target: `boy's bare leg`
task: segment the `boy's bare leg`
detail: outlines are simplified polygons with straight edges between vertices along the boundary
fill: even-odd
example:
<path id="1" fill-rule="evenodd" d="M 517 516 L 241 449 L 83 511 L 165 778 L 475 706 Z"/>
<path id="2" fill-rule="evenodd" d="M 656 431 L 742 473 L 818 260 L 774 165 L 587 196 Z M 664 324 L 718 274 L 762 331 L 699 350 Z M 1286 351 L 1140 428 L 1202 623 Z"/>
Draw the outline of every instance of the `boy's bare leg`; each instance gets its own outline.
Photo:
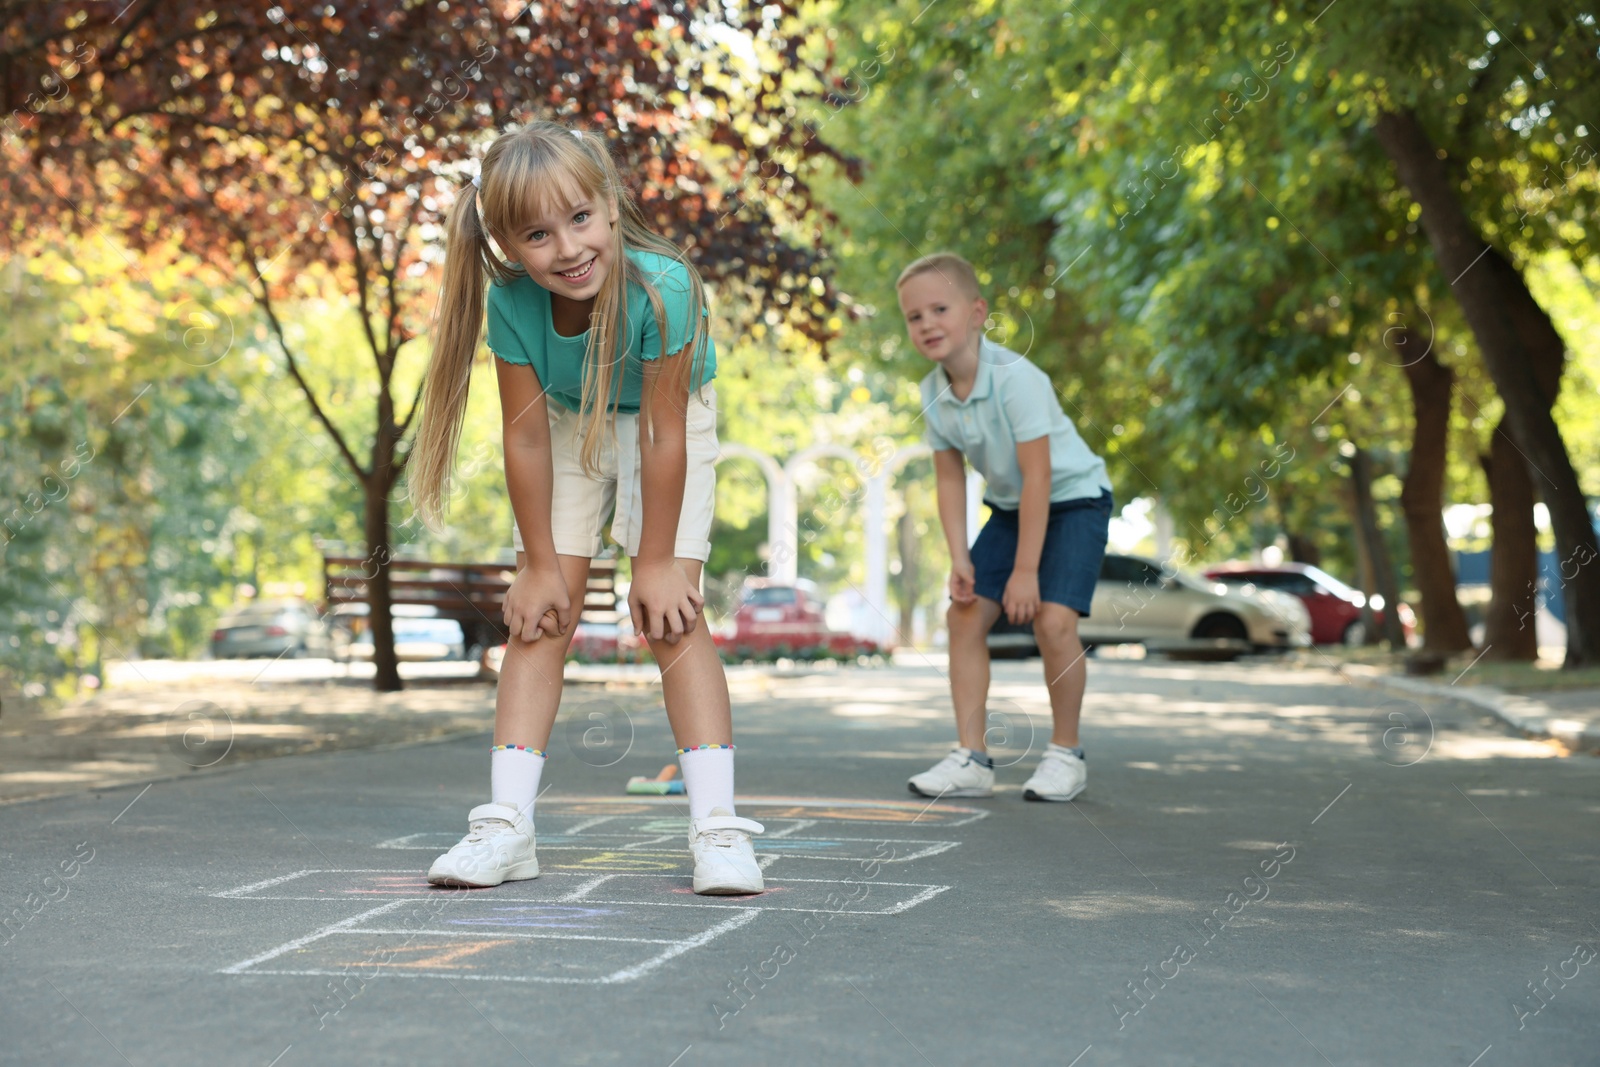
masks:
<path id="1" fill-rule="evenodd" d="M 732 743 L 730 699 L 725 672 L 708 626 L 702 617 L 691 633 L 675 642 L 649 640 L 650 649 L 662 673 L 663 699 L 675 739 L 679 747 Z M 703 564 L 699 560 L 680 558 L 678 562 L 691 583 L 698 585 Z"/>
<path id="2" fill-rule="evenodd" d="M 496 693 L 495 744 L 520 744 L 546 752 L 562 694 L 564 659 L 579 617 L 588 579 L 590 560 L 586 557 L 559 555 L 557 559 L 573 606 L 573 624 L 564 636 L 544 636 L 529 642 L 514 635 L 508 642 Z M 516 560 L 519 572 L 526 563 L 525 554 L 518 552 Z"/>
<path id="3" fill-rule="evenodd" d="M 1078 633 L 1079 614 L 1075 610 L 1053 602 L 1041 602 L 1033 624 L 1035 636 L 1043 661 L 1045 678 L 1053 713 L 1053 743 L 1071 749 L 1079 746 L 1078 728 L 1082 701 L 1086 685 L 1086 658 Z"/>
<path id="4" fill-rule="evenodd" d="M 986 750 L 986 703 L 990 680 L 990 657 L 986 641 L 988 632 L 1002 613 L 1001 604 L 980 596 L 970 604 L 952 603 L 947 614 L 949 642 L 949 677 L 960 746 L 979 751 Z"/>

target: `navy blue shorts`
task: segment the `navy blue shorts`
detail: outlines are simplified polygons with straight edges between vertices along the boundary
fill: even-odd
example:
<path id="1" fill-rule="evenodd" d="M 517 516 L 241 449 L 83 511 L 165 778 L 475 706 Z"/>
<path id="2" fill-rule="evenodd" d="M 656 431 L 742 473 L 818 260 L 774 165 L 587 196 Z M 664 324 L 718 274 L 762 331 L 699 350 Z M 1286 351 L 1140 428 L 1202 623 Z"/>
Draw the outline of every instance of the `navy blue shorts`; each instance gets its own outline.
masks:
<path id="1" fill-rule="evenodd" d="M 1040 599 L 1073 608 L 1081 617 L 1088 617 L 1106 546 L 1113 494 L 1104 490 L 1100 496 L 1051 503 L 1039 570 Z M 1014 567 L 1019 533 L 1019 512 L 990 505 L 991 516 L 969 551 L 975 568 L 975 590 L 978 595 L 1000 603 Z"/>

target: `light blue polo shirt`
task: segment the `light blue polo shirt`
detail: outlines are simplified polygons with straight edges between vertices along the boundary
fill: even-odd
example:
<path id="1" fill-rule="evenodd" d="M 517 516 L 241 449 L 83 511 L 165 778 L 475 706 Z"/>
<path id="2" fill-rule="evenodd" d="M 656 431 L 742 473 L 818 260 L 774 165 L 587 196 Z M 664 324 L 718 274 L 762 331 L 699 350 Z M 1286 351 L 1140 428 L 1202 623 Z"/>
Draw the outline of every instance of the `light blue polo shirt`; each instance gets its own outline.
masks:
<path id="1" fill-rule="evenodd" d="M 588 332 L 571 337 L 558 334 L 553 324 L 550 293 L 523 273 L 509 282 L 492 284 L 487 301 L 487 344 L 502 361 L 532 366 L 549 399 L 570 411 L 580 413 Z M 624 365 L 619 388 L 614 377 L 616 412 L 633 414 L 639 412 L 642 386 L 642 360 L 655 360 L 661 355 L 661 331 L 644 288 L 631 280 L 627 286 L 626 312 L 622 332 Z M 690 309 L 692 289 L 687 267 L 679 261 L 650 252 L 630 249 L 626 254 L 660 295 L 665 314 L 668 355 L 677 353 L 689 342 L 693 331 Z M 716 348 L 707 336 L 704 360 L 692 388 L 696 389 L 716 376 Z"/>
<path id="2" fill-rule="evenodd" d="M 926 429 L 924 439 L 934 451 L 957 449 L 986 480 L 985 500 L 1011 511 L 1020 507 L 1022 474 L 1017 455 L 1017 444 L 1049 436 L 1052 478 L 1050 502 L 1096 497 L 1111 488 L 1103 459 L 1092 452 L 1064 414 L 1049 376 L 1022 355 L 984 339 L 981 343 L 976 381 L 966 400 L 956 399 L 942 367 L 936 367 L 921 381 L 921 395 Z"/>

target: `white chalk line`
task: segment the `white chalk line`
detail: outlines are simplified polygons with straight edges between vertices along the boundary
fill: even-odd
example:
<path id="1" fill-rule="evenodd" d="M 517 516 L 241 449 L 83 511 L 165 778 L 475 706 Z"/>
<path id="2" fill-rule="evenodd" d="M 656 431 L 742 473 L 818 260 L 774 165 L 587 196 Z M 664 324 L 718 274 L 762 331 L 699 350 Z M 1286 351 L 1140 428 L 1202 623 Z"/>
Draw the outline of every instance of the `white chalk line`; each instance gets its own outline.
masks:
<path id="1" fill-rule="evenodd" d="M 265 962 L 368 919 L 397 909 L 414 900 L 403 899 L 393 901 L 324 927 L 308 935 L 285 943 L 266 952 L 220 970 L 220 974 L 238 974 L 258 963 Z"/>
<path id="2" fill-rule="evenodd" d="M 621 845 L 617 850 L 622 851 L 642 849 L 657 845 L 684 840 L 686 834 L 676 833 L 666 833 Z M 544 847 L 551 850 L 580 850 L 593 851 L 594 845 L 552 845 Z"/>
<path id="3" fill-rule="evenodd" d="M 387 869 L 306 869 L 296 873 L 209 895 L 220 898 L 263 900 L 323 900 L 350 901 L 359 899 L 358 895 L 325 895 L 313 897 L 238 896 L 244 892 L 279 884 L 312 874 L 352 874 L 371 873 L 412 876 L 416 871 Z M 404 899 L 425 900 L 447 893 L 460 895 L 461 900 L 493 901 L 498 903 L 523 902 L 522 898 L 516 898 L 481 890 L 439 889 L 407 894 Z M 641 872 L 606 872 L 601 877 L 606 880 L 632 878 L 638 879 L 662 877 L 668 873 L 663 871 Z M 783 884 L 806 884 L 837 885 L 844 884 L 839 878 L 786 878 Z M 857 880 L 857 884 L 925 889 L 930 883 L 905 883 L 874 880 Z M 539 881 L 556 877 L 577 877 L 591 872 L 542 871 Z M 505 884 L 515 885 L 536 879 L 527 879 Z M 580 887 L 574 887 L 573 892 L 579 891 Z"/>
<path id="4" fill-rule="evenodd" d="M 613 984 L 639 978 L 658 968 L 677 956 L 697 947 L 703 946 L 722 934 L 739 928 L 755 920 L 757 914 L 753 912 L 746 915 L 735 915 L 696 936 L 681 942 L 652 960 L 614 972 L 599 984 Z"/>
<path id="5" fill-rule="evenodd" d="M 332 931 L 326 936 L 399 935 L 435 936 L 474 940 L 509 938 L 541 940 L 564 940 L 610 942 L 636 944 L 672 945 L 680 943 L 678 938 L 642 938 L 548 932 L 517 932 L 486 927 L 477 927 L 470 930 L 455 929 L 451 930 L 421 929 L 417 930 L 374 928 L 361 928 Z"/>
<path id="6" fill-rule="evenodd" d="M 665 942 L 671 946 L 647 960 L 596 978 L 587 978 L 517 975 L 483 975 L 455 972 L 416 972 L 390 967 L 383 972 L 385 976 L 415 978 L 447 978 L 452 980 L 501 981 L 535 984 L 604 985 L 620 984 L 641 978 L 690 950 L 703 946 L 723 934 L 739 928 L 755 920 L 759 912 L 750 911 L 732 916 L 701 933 L 680 941 Z M 316 976 L 339 976 L 347 972 L 320 968 L 240 970 L 253 961 L 246 961 L 218 973 L 260 975 Z M 357 933 L 368 932 L 325 929 L 257 959 L 270 959 L 274 955 L 300 947 L 312 940 L 342 932 Z M 517 935 L 499 934 L 473 936 L 456 932 L 444 932 L 448 936 L 484 940 Z M 636 939 L 636 943 L 662 944 L 657 940 Z"/>
<path id="7" fill-rule="evenodd" d="M 588 880 L 568 893 L 556 898 L 558 902 L 573 902 L 582 900 L 588 893 L 616 877 L 616 874 L 606 874 Z"/>
<path id="8" fill-rule="evenodd" d="M 948 886 L 928 886 L 923 892 L 902 903 L 885 910 L 877 912 L 849 912 L 853 914 L 866 914 L 889 915 L 899 914 L 919 905 L 952 888 Z"/>
<path id="9" fill-rule="evenodd" d="M 881 864 L 910 862 L 940 854 L 958 846 L 961 842 L 923 839 L 901 839 L 874 837 L 826 837 L 827 841 L 921 846 L 915 850 L 887 857 L 842 855 L 837 853 L 792 851 L 786 848 L 770 849 L 769 843 L 781 840 L 780 833 L 766 834 L 754 842 L 758 852 L 772 851 L 786 857 L 842 862 L 858 862 L 872 860 Z M 632 851 L 681 839 L 680 834 L 666 834 L 639 841 L 635 834 L 594 835 L 591 842 L 583 844 L 538 844 L 539 851 L 592 851 L 610 841 L 629 841 L 609 851 Z M 374 846 L 381 849 L 400 850 L 434 851 L 443 845 L 442 841 L 407 844 L 396 843 L 407 839 L 397 839 Z M 672 855 L 687 855 L 686 851 L 678 850 Z M 418 834 L 409 837 L 443 836 Z"/>
<path id="10" fill-rule="evenodd" d="M 210 894 L 214 898 L 240 898 L 245 894 L 278 885 L 310 874 L 323 873 L 317 869 L 305 869 L 288 874 L 268 879 L 233 889 Z"/>

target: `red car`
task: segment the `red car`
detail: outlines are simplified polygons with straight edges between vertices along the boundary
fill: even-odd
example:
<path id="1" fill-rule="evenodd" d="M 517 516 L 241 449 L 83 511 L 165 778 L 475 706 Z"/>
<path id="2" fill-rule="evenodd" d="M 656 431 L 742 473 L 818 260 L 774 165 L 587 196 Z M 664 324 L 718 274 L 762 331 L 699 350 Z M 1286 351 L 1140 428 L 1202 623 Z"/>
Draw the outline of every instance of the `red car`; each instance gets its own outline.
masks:
<path id="1" fill-rule="evenodd" d="M 1366 598 L 1363 594 L 1314 566 L 1300 563 L 1287 563 L 1277 566 L 1231 563 L 1212 568 L 1204 572 L 1208 578 L 1231 585 L 1248 585 L 1277 590 L 1294 595 L 1304 603 L 1311 617 L 1311 635 L 1314 644 L 1364 645 L 1367 636 L 1361 613 Z M 1396 610 L 1407 642 L 1411 642 L 1415 629 L 1415 615 L 1408 605 L 1401 603 Z M 1385 618 L 1381 598 L 1374 598 L 1374 621 L 1381 627 Z"/>
<path id="2" fill-rule="evenodd" d="M 813 658 L 830 655 L 846 657 L 876 652 L 876 645 L 847 633 L 831 631 L 826 624 L 823 603 L 814 585 L 805 579 L 791 584 L 751 578 L 746 584 L 732 619 L 731 633 L 718 634 L 718 646 L 736 658 L 754 658 L 774 655 Z"/>

